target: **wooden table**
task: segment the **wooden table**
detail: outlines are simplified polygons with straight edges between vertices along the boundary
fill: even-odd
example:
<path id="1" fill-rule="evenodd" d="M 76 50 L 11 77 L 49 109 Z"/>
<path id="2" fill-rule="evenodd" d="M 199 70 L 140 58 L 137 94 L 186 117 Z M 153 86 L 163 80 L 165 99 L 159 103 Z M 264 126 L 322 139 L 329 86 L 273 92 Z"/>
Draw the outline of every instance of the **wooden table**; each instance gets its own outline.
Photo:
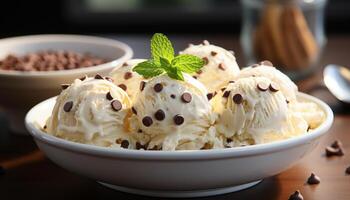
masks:
<path id="1" fill-rule="evenodd" d="M 204 199 L 265 199 L 269 200 L 280 199 L 286 200 L 293 191 L 300 190 L 305 199 L 328 200 L 332 199 L 339 200 L 345 200 L 350 199 L 350 175 L 345 175 L 345 170 L 350 164 L 350 115 L 345 114 L 350 110 L 348 106 L 338 103 L 325 89 L 313 90 L 314 86 L 321 83 L 321 69 L 313 76 L 299 83 L 300 89 L 304 91 L 311 91 L 313 95 L 317 96 L 331 104 L 337 113 L 332 128 L 315 150 L 298 164 L 292 168 L 278 175 L 266 179 L 253 188 L 238 192 Z M 23 199 L 48 199 L 52 200 L 93 198 L 94 199 L 152 199 L 147 197 L 137 196 L 115 191 L 102 186 L 94 181 L 71 173 L 57 166 L 50 161 L 39 151 L 31 138 L 24 136 L 17 136 L 8 131 L 5 118 L 0 112 L 0 165 L 7 167 L 5 174 L 0 175 L 0 199 L 8 200 Z M 343 37 L 336 36 L 330 37 L 320 65 L 323 66 L 327 63 L 336 63 L 350 66 L 350 56 L 347 52 L 350 45 L 350 37 Z M 241 66 L 244 62 L 237 37 L 224 35 L 206 36 L 195 36 L 188 35 L 171 37 L 177 49 L 183 48 L 190 42 L 195 43 L 207 38 L 217 44 L 235 51 Z M 143 51 L 148 51 L 148 36 L 128 36 L 115 37 L 130 44 L 135 49 L 135 57 L 144 57 L 149 55 Z M 325 158 L 323 149 L 337 138 L 343 142 L 345 153 L 344 157 Z M 315 172 L 321 179 L 321 184 L 313 186 L 306 185 L 305 181 L 311 172 Z"/>

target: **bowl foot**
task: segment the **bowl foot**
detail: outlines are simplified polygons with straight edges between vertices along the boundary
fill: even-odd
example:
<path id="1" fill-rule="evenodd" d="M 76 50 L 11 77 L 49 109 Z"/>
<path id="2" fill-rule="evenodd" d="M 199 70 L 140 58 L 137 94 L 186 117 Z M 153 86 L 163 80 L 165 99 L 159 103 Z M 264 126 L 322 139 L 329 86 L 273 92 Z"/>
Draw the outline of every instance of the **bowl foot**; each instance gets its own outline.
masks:
<path id="1" fill-rule="evenodd" d="M 111 184 L 100 182 L 99 183 L 109 188 L 120 191 L 128 193 L 146 196 L 157 197 L 181 198 L 203 197 L 218 195 L 234 192 L 246 189 L 255 185 L 261 182 L 261 180 L 257 180 L 259 181 L 256 181 L 240 185 L 221 188 L 210 189 L 204 190 L 179 191 L 154 190 L 146 190 L 131 188 L 113 185 Z"/>

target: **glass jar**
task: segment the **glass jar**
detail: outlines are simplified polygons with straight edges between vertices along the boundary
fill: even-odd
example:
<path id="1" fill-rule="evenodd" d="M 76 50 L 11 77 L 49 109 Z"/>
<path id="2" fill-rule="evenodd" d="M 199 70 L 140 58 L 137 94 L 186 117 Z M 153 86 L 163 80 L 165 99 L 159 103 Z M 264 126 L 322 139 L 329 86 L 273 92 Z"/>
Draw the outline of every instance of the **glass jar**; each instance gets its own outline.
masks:
<path id="1" fill-rule="evenodd" d="M 241 44 L 248 64 L 253 64 L 263 60 L 270 60 L 274 65 L 287 74 L 293 79 L 298 79 L 304 77 L 311 72 L 315 70 L 324 45 L 326 41 L 324 31 L 324 10 L 327 0 L 240 0 L 243 7 L 243 18 L 241 36 Z"/>

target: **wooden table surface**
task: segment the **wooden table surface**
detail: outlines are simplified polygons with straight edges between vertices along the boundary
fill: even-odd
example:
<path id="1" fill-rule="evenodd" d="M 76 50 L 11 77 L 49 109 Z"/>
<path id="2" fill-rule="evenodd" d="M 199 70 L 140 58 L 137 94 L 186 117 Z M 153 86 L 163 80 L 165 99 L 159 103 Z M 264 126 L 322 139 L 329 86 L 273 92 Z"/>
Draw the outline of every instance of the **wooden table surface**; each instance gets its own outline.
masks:
<path id="1" fill-rule="evenodd" d="M 329 103 L 335 112 L 335 121 L 330 131 L 315 150 L 298 164 L 290 169 L 278 175 L 266 179 L 256 186 L 243 191 L 203 199 L 261 199 L 272 200 L 276 199 L 287 200 L 290 194 L 296 190 L 300 190 L 306 200 L 310 199 L 321 200 L 350 200 L 350 175 L 345 174 L 346 167 L 350 166 L 350 114 L 349 106 L 337 102 L 325 88 L 315 86 L 322 84 L 321 75 L 322 67 L 317 72 L 311 77 L 298 83 L 300 90 L 313 94 Z M 65 200 L 86 198 L 91 199 L 152 199 L 152 198 L 128 194 L 112 190 L 102 186 L 94 181 L 69 172 L 55 165 L 38 150 L 31 137 L 25 136 L 17 136 L 9 131 L 4 114 L 0 114 L 0 166 L 7 168 L 4 174 L 0 175 L 0 200 L 32 199 L 36 199 Z M 348 50 L 350 43 L 350 37 L 342 36 L 331 36 L 328 41 L 320 66 L 330 63 L 335 63 L 350 66 L 350 57 Z M 244 61 L 237 37 L 225 35 L 205 36 L 170 36 L 175 43 L 175 49 L 182 49 L 190 42 L 195 43 L 207 38 L 217 44 L 235 51 L 239 64 L 244 67 Z M 127 36 L 112 36 L 131 45 L 135 52 L 135 57 L 146 57 L 149 43 L 147 36 L 129 35 Z M 326 158 L 324 154 L 324 148 L 336 139 L 341 140 L 346 154 L 341 157 Z M 304 183 L 311 172 L 315 172 L 321 179 L 321 183 L 313 186 Z"/>

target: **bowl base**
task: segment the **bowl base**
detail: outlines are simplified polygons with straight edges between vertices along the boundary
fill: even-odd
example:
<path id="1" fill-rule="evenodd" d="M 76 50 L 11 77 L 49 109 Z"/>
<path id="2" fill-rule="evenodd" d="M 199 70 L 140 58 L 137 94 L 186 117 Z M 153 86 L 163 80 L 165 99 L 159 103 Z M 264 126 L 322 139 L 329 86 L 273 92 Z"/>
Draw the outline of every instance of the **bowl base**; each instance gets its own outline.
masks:
<path id="1" fill-rule="evenodd" d="M 180 198 L 205 197 L 224 194 L 238 191 L 246 189 L 251 187 L 254 186 L 262 181 L 263 180 L 259 180 L 257 181 L 256 181 L 240 185 L 221 188 L 210 189 L 204 190 L 179 191 L 154 190 L 145 190 L 126 187 L 118 186 L 106 183 L 100 182 L 99 183 L 109 188 L 123 192 L 140 195 L 146 196 L 157 197 Z"/>

